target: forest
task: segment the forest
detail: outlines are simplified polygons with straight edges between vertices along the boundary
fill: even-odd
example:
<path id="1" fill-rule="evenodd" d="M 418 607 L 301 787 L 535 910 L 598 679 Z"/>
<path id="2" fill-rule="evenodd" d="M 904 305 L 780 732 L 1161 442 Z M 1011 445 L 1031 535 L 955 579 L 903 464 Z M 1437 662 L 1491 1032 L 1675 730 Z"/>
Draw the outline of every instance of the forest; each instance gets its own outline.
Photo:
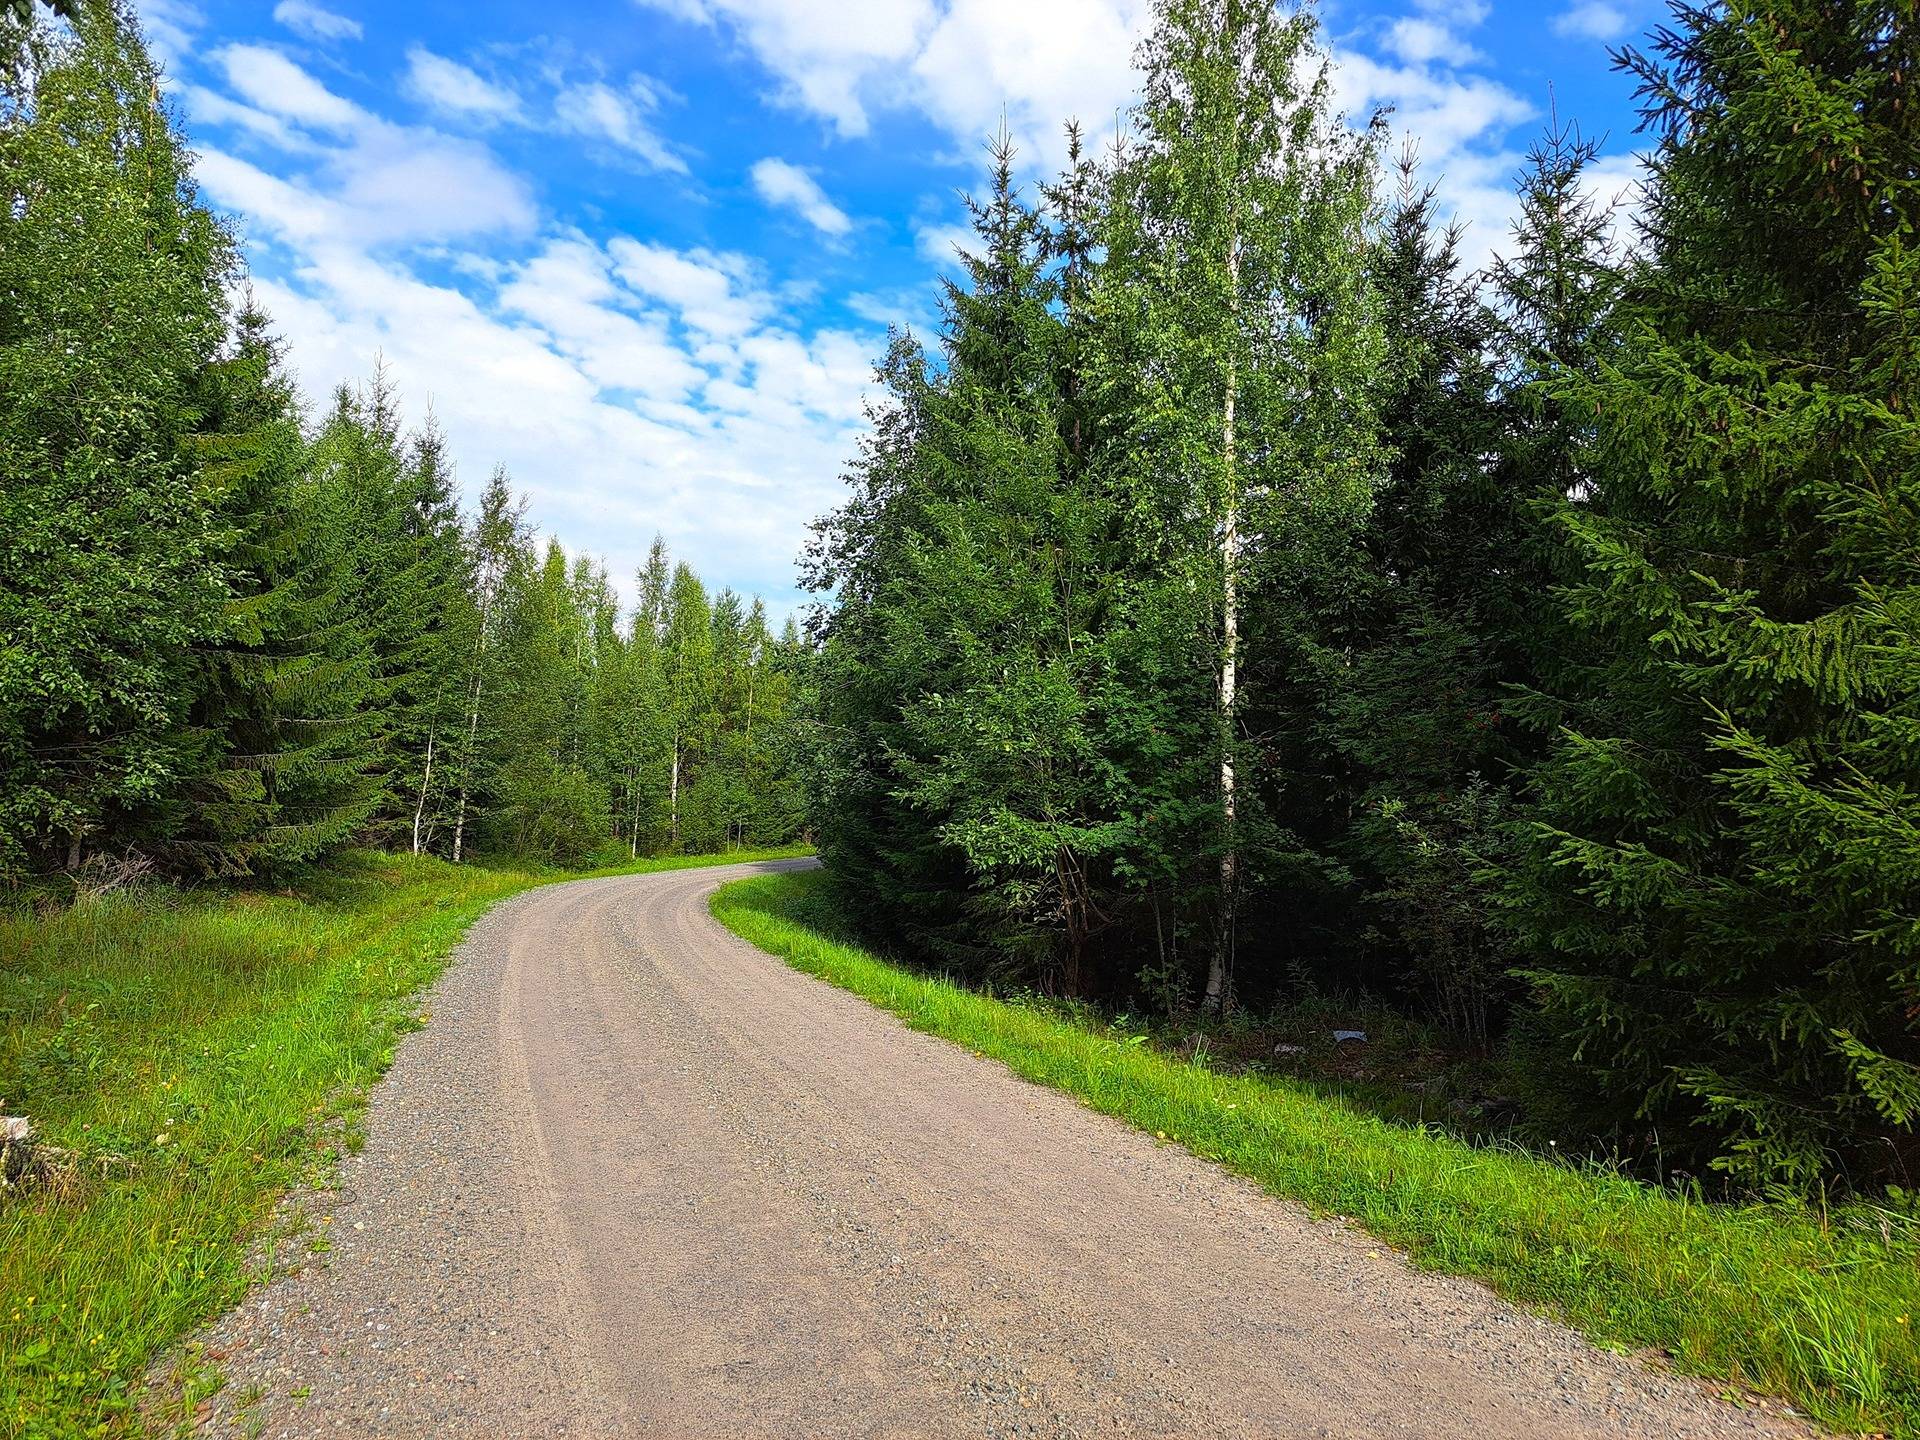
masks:
<path id="1" fill-rule="evenodd" d="M 819 611 L 812 741 L 818 839 L 840 907 L 887 948 L 978 983 L 1166 1014 L 1201 1033 L 1311 994 L 1369 994 L 1434 1027 L 1458 1053 L 1489 1055 L 1534 1138 L 1714 1188 L 1912 1187 L 1920 1096 L 1920 275 L 1920 128 L 1910 96 L 1920 32 L 1903 6 L 1864 0 L 1675 7 L 1671 24 L 1614 58 L 1638 86 L 1649 172 L 1636 196 L 1610 196 L 1590 180 L 1595 140 L 1556 122 L 1518 173 L 1515 230 L 1476 274 L 1411 150 L 1336 108 L 1314 17 L 1250 0 L 1168 0 L 1141 59 L 1143 100 L 1116 141 L 1030 192 L 1004 143 L 937 337 L 896 336 L 881 369 L 887 389 L 841 508 L 820 523 L 806 563 Z"/>
<path id="2" fill-rule="evenodd" d="M 190 152 L 132 21 L 108 6 L 73 7 L 69 29 L 26 6 L 0 12 L 0 137 L 9 205 L 0 233 L 0 880 L 17 887 L 56 876 L 88 892 L 143 876 L 274 880 L 353 844 L 468 860 L 476 851 L 560 864 L 791 841 L 803 825 L 795 755 L 784 737 L 803 646 L 791 622 L 775 634 L 762 603 L 708 588 L 657 540 L 623 606 L 602 562 L 533 533 L 505 472 L 492 474 L 475 509 L 464 513 L 446 439 L 428 406 L 410 430 L 386 370 L 338 387 L 319 414 L 304 411 L 268 317 L 252 302 L 235 236 L 196 196 Z"/>
<path id="3" fill-rule="evenodd" d="M 1920 352 L 1915 28 L 1889 0 L 1691 7 L 1617 60 L 1639 86 L 1649 171 L 1631 196 L 1595 184 L 1596 139 L 1555 121 L 1517 174 L 1516 227 L 1476 271 L 1416 155 L 1381 118 L 1339 114 L 1314 15 L 1247 0 L 1167 0 L 1139 62 L 1142 100 L 1113 144 L 1071 140 L 1065 171 L 1035 185 L 1004 138 L 936 333 L 891 336 L 869 434 L 800 562 L 817 604 L 776 632 L 760 603 L 706 585 L 659 542 L 622 600 L 603 563 L 534 534 L 504 472 L 468 508 L 429 407 L 410 427 L 383 368 L 306 409 L 231 230 L 197 198 L 190 149 L 131 20 L 110 5 L 0 7 L 0 165 L 0 875 L 15 893 L 91 892 L 139 879 L 270 884 L 352 847 L 579 864 L 816 839 L 846 922 L 892 955 L 981 986 L 1158 1015 L 1200 1036 L 1314 995 L 1367 996 L 1429 1026 L 1454 1053 L 1491 1059 L 1533 1134 L 1638 1168 L 1736 1187 L 1910 1189 L 1920 1150 Z"/>

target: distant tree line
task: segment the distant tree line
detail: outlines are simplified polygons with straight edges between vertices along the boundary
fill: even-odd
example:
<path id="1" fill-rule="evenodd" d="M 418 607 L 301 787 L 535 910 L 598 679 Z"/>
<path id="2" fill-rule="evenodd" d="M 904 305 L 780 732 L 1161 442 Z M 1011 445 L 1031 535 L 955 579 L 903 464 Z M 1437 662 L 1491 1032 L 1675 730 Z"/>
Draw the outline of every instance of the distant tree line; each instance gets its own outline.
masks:
<path id="1" fill-rule="evenodd" d="M 1005 143 L 935 345 L 897 334 L 880 368 L 887 397 L 808 558 L 822 604 L 811 738 L 816 826 L 843 906 L 896 950 L 977 979 L 1205 1015 L 1319 986 L 1397 997 L 1477 1048 L 1504 1047 L 1564 1134 L 1726 1172 L 1740 1183 L 1913 1183 L 1920 1091 L 1920 135 L 1914 100 L 1920 27 L 1888 0 L 1765 0 L 1691 7 L 1618 63 L 1638 81 L 1653 161 L 1629 244 L 1593 182 L 1594 144 L 1556 126 L 1527 157 L 1506 257 L 1471 275 L 1412 160 L 1382 165 L 1382 129 L 1356 130 L 1333 113 L 1312 17 L 1256 0 L 1162 0 L 1130 126 L 1098 159 L 1073 140 L 1066 172 L 1028 199 Z"/>
<path id="2" fill-rule="evenodd" d="M 483 849 L 558 861 L 791 840 L 803 824 L 788 717 L 802 644 L 792 626 L 771 634 L 764 608 L 727 590 L 713 596 L 656 541 L 625 615 L 602 565 L 532 536 L 504 473 L 493 475 L 476 513 L 462 514 L 444 437 L 432 418 L 405 434 L 387 376 L 337 390 L 321 416 L 304 416 L 264 314 L 245 299 L 235 242 L 196 197 L 187 150 L 132 23 L 110 3 L 78 5 L 65 23 L 16 5 L 0 19 L 0 663 L 0 880 L 16 882 L 132 855 L 181 875 L 274 874 L 353 842 L 466 859 Z"/>

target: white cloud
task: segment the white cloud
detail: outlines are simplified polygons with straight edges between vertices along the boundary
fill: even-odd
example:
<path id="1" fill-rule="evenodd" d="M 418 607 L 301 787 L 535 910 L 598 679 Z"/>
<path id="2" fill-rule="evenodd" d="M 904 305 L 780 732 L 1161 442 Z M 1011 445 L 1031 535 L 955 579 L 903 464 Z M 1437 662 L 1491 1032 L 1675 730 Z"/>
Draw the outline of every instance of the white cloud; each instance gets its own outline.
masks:
<path id="1" fill-rule="evenodd" d="M 333 12 L 307 0 L 280 0 L 273 10 L 273 19 L 298 33 L 317 41 L 357 40 L 363 37 L 363 27 L 359 21 Z"/>
<path id="2" fill-rule="evenodd" d="M 1629 17 L 1619 7 L 1604 0 L 1582 0 L 1555 18 L 1552 23 L 1553 32 L 1561 36 L 1586 38 L 1604 42 L 1618 38 L 1628 29 Z"/>
<path id="3" fill-rule="evenodd" d="M 742 257 L 717 255 L 705 250 L 685 252 L 620 236 L 607 246 L 615 275 L 636 295 L 668 305 L 693 332 L 725 340 L 745 334 L 767 318 L 774 306 L 773 299 L 751 283 L 749 263 Z"/>
<path id="4" fill-rule="evenodd" d="M 944 270 L 951 272 L 959 269 L 958 254 L 975 254 L 980 239 L 970 224 L 924 219 L 916 222 L 913 227 L 916 247 L 921 254 Z"/>
<path id="5" fill-rule="evenodd" d="M 1052 165 L 1061 153 L 1060 128 L 1076 116 L 1095 132 L 1104 131 L 1132 92 L 1131 56 L 1151 23 L 1151 0 L 1050 0 L 1043 4 L 1001 0 L 856 0 L 829 7 L 804 0 L 639 0 L 674 14 L 726 27 L 773 75 L 775 99 L 823 118 L 843 137 L 866 134 L 875 109 L 917 108 L 963 145 L 978 143 L 1006 123 L 1022 153 L 1037 164 Z"/>
<path id="6" fill-rule="evenodd" d="M 497 460 L 532 498 L 535 520 L 570 544 L 605 554 L 617 579 L 631 575 L 655 530 L 711 579 L 767 594 L 777 614 L 795 601 L 793 562 L 808 520 L 839 500 L 838 476 L 862 428 L 878 336 L 865 330 L 802 327 L 746 257 L 619 236 L 600 241 L 538 214 L 529 187 L 480 144 L 427 127 L 389 123 L 333 92 L 286 57 L 260 47 L 233 47 L 213 58 L 228 87 L 190 92 L 193 114 L 243 128 L 249 144 L 273 147 L 271 159 L 204 144 L 197 174 L 206 193 L 257 237 L 254 289 L 284 336 L 304 391 L 316 397 L 384 355 L 414 416 L 431 400 L 446 427 L 470 500 Z"/>
<path id="7" fill-rule="evenodd" d="M 641 0 L 682 18 L 711 23 L 724 21 L 775 75 L 780 99 L 829 119 L 843 136 L 866 134 L 869 121 L 861 92 L 875 76 L 895 69 L 917 53 L 937 14 L 931 0 L 844 0 L 830 7 L 807 0 Z"/>
<path id="8" fill-rule="evenodd" d="M 303 243 L 331 240 L 353 244 L 414 243 L 485 234 L 516 234 L 531 229 L 534 216 L 530 192 L 524 181 L 503 169 L 483 146 L 431 130 L 393 125 L 339 96 L 279 52 L 259 46 L 231 44 L 212 56 L 247 105 L 217 95 L 198 113 L 242 123 L 292 154 L 318 156 L 314 173 L 292 181 L 216 151 L 208 151 L 200 173 L 212 197 L 288 240 Z"/>
<path id="9" fill-rule="evenodd" d="M 1450 27 L 1427 16 L 1409 16 L 1396 19 L 1388 30 L 1388 46 L 1404 61 L 1417 65 L 1440 61 L 1456 67 L 1477 63 L 1483 58 L 1480 53 L 1456 35 Z"/>
<path id="10" fill-rule="evenodd" d="M 752 166 L 751 177 L 759 196 L 770 205 L 791 209 L 825 235 L 842 237 L 852 229 L 852 221 L 846 213 L 831 202 L 813 176 L 804 169 L 776 157 L 766 157 Z"/>
<path id="11" fill-rule="evenodd" d="M 914 329 L 917 333 L 928 334 L 936 324 L 934 313 L 935 286 L 928 284 L 882 292 L 859 292 L 846 296 L 844 303 L 850 312 L 876 326 Z"/>
<path id="12" fill-rule="evenodd" d="M 637 312 L 608 281 L 608 253 L 577 236 L 559 236 L 495 292 L 468 295 L 355 252 L 315 249 L 286 281 L 260 285 L 260 297 L 284 333 L 309 393 L 366 370 L 380 351 L 415 412 L 431 397 L 470 491 L 500 461 L 531 496 L 536 521 L 571 544 L 606 555 L 616 579 L 632 575 L 655 529 L 710 579 L 766 594 L 778 608 L 795 600 L 793 562 L 808 520 L 839 500 L 838 475 L 861 429 L 877 338 L 833 330 L 806 335 L 771 316 L 707 362 L 675 351 L 657 317 Z"/>
<path id="13" fill-rule="evenodd" d="M 658 106 L 655 92 L 636 78 L 622 91 L 599 81 L 566 85 L 555 97 L 555 124 L 564 133 L 606 141 L 635 156 L 650 169 L 686 175 L 687 165 L 653 129 L 646 116 Z"/>
<path id="14" fill-rule="evenodd" d="M 331 130 L 345 130 L 370 117 L 352 103 L 336 95 L 278 51 L 260 45 L 232 44 L 215 51 L 211 58 L 224 70 L 229 85 L 258 109 L 300 125 Z"/>
<path id="15" fill-rule="evenodd" d="M 692 397 L 706 377 L 673 341 L 661 316 L 635 313 L 624 306 L 604 253 L 584 237 L 553 238 L 500 289 L 496 300 L 502 311 L 530 319 L 545 333 L 552 347 L 569 360 L 601 390 L 633 391 L 653 402 L 679 403 Z"/>
<path id="16" fill-rule="evenodd" d="M 135 8 L 151 53 L 169 71 L 176 69 L 183 57 L 192 52 L 195 34 L 205 25 L 205 16 L 190 0 L 137 0 Z"/>
<path id="17" fill-rule="evenodd" d="M 403 85 L 409 94 L 438 111 L 460 117 L 499 120 L 517 119 L 521 113 L 520 99 L 511 89 L 492 83 L 470 68 L 415 44 L 407 52 L 408 69 Z"/>
<path id="18" fill-rule="evenodd" d="M 237 126 L 281 149 L 288 152 L 312 149 L 312 143 L 304 133 L 281 117 L 201 86 L 188 84 L 182 91 L 196 120 L 207 123 Z"/>
<path id="19" fill-rule="evenodd" d="M 954 0 L 928 38 L 912 67 L 911 99 L 963 145 L 979 145 L 1004 122 L 1023 158 L 1040 168 L 1053 169 L 1064 153 L 1063 127 L 1070 118 L 1080 120 L 1093 135 L 1107 133 L 1136 90 L 1131 59 L 1153 23 L 1151 0 L 1049 0 L 1049 4 L 1015 0 Z"/>

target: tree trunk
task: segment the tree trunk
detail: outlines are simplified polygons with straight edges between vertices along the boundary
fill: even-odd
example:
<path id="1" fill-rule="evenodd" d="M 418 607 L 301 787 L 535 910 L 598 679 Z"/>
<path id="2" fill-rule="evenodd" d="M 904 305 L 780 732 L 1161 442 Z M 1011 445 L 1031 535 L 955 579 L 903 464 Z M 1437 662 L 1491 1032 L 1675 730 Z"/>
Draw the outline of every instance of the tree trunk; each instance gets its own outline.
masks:
<path id="1" fill-rule="evenodd" d="M 451 858 L 455 864 L 462 862 L 464 827 L 468 807 L 469 790 L 477 739 L 477 728 L 480 715 L 485 664 L 486 632 L 492 598 L 491 594 L 484 592 L 479 610 L 474 657 L 474 679 L 470 701 L 467 743 L 461 777 Z"/>
<path id="2" fill-rule="evenodd" d="M 678 853 L 680 848 L 680 835 L 678 821 L 678 799 L 680 768 L 680 747 L 678 731 L 676 727 L 673 743 L 670 779 L 670 828 L 671 846 L 674 853 Z"/>
<path id="3" fill-rule="evenodd" d="M 430 727 L 428 745 L 426 749 L 423 775 L 412 828 L 412 853 L 417 856 L 423 851 L 422 824 L 430 787 L 435 745 L 435 731 Z"/>
<path id="4" fill-rule="evenodd" d="M 1222 809 L 1222 846 L 1219 875 L 1220 897 L 1218 926 L 1203 1004 L 1206 1013 L 1219 1014 L 1231 1002 L 1239 860 L 1237 841 L 1237 785 L 1234 756 L 1238 636 L 1238 579 L 1240 511 L 1236 464 L 1237 353 L 1233 337 L 1229 339 L 1222 431 L 1225 489 L 1220 546 L 1222 574 L 1222 625 L 1218 696 L 1220 762 L 1219 781 Z M 1240 255 L 1237 227 L 1229 240 L 1230 324 L 1237 326 Z"/>

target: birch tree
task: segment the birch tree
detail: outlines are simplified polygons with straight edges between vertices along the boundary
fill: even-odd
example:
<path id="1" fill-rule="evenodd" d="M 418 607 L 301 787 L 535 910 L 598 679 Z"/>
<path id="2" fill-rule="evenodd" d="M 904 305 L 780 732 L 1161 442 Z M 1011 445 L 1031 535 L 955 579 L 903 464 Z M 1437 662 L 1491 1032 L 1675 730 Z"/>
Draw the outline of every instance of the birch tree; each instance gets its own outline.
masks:
<path id="1" fill-rule="evenodd" d="M 1163 0 L 1156 29 L 1143 48 L 1144 95 L 1117 171 L 1109 220 L 1110 286 L 1133 363 L 1143 362 L 1123 466 L 1162 524 L 1185 538 L 1185 558 L 1196 590 L 1210 597 L 1204 632 L 1211 661 L 1218 817 L 1216 918 L 1203 1005 L 1214 1012 L 1230 1003 L 1237 910 L 1244 874 L 1245 791 L 1239 718 L 1244 699 L 1242 643 L 1248 588 L 1259 579 L 1283 588 L 1303 537 L 1363 517 L 1378 468 L 1372 393 L 1384 348 L 1364 269 L 1374 170 L 1373 138 L 1348 129 L 1331 108 L 1327 67 L 1308 11 L 1284 12 L 1266 0 Z"/>
<path id="2" fill-rule="evenodd" d="M 525 543 L 524 505 L 513 495 L 505 468 L 496 468 L 482 497 L 481 509 L 469 529 L 467 542 L 470 607 L 467 617 L 465 734 L 460 750 L 451 857 L 457 864 L 464 856 L 469 809 L 478 767 L 483 712 L 490 699 L 494 651 L 496 647 L 499 604 L 511 566 Z"/>

